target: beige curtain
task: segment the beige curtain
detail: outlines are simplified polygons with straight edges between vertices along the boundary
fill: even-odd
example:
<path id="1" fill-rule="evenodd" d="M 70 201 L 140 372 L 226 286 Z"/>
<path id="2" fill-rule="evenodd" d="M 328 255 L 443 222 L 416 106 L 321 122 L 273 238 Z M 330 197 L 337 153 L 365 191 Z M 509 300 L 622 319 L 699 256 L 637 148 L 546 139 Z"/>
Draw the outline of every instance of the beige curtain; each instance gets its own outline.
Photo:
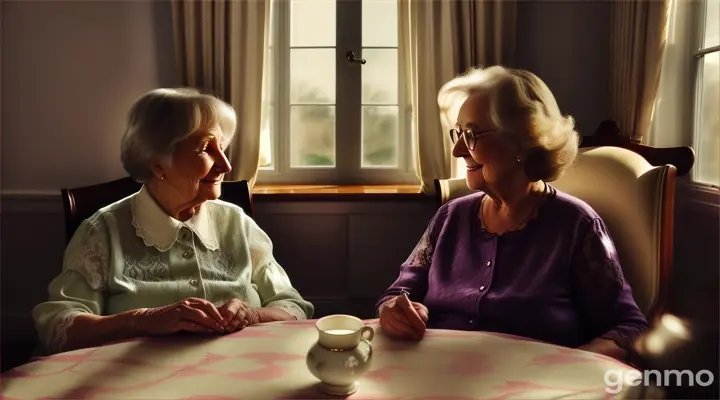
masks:
<path id="1" fill-rule="evenodd" d="M 257 174 L 260 150 L 261 131 L 266 114 L 263 98 L 263 86 L 268 78 L 264 75 L 266 59 L 270 12 L 270 0 L 248 0 L 236 1 L 214 0 L 173 0 L 173 16 L 175 45 L 184 85 L 211 91 L 233 106 L 237 114 L 238 125 L 235 138 L 228 151 L 233 170 L 227 180 L 248 180 L 253 186 Z"/>
<path id="2" fill-rule="evenodd" d="M 417 174 L 425 193 L 434 193 L 433 180 L 462 176 L 464 170 L 451 156 L 451 144 L 447 132 L 452 126 L 440 121 L 441 112 L 437 97 L 439 89 L 448 81 L 471 66 L 511 65 L 514 57 L 516 36 L 516 0 L 467 1 L 426 0 L 399 0 L 399 49 L 403 71 L 406 104 L 412 115 L 412 132 L 416 146 L 415 162 Z"/>
<path id="3" fill-rule="evenodd" d="M 667 21 L 668 0 L 636 0 L 634 1 L 613 1 L 611 5 L 611 39 L 609 105 L 610 117 L 618 122 L 623 132 L 634 140 L 640 142 L 647 136 L 651 124 L 653 108 L 660 78 L 662 61 L 665 44 L 665 33 Z"/>
<path id="4" fill-rule="evenodd" d="M 516 46 L 516 21 L 517 5 L 515 1 L 499 0 L 493 1 L 474 0 L 476 1 L 453 1 L 455 18 L 457 28 L 454 32 L 457 45 L 456 52 L 457 62 L 461 72 L 473 66 L 488 66 L 501 64 L 507 66 L 513 63 Z"/>

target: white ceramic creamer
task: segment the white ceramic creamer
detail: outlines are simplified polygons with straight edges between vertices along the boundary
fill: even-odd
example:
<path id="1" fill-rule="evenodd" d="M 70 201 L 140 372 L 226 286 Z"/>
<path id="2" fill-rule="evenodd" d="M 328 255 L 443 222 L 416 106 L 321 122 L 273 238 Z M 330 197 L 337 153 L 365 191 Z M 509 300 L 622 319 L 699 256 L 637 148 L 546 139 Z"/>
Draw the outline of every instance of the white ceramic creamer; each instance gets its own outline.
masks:
<path id="1" fill-rule="evenodd" d="M 374 336 L 374 331 L 372 327 L 364 325 L 359 318 L 348 315 L 331 315 L 319 319 L 316 323 L 316 328 L 318 332 L 318 339 L 309 350 L 306 357 L 306 363 L 310 372 L 321 381 L 320 389 L 327 394 L 345 396 L 356 393 L 358 385 L 358 381 L 369 369 L 372 357 L 372 349 L 371 342 Z"/>

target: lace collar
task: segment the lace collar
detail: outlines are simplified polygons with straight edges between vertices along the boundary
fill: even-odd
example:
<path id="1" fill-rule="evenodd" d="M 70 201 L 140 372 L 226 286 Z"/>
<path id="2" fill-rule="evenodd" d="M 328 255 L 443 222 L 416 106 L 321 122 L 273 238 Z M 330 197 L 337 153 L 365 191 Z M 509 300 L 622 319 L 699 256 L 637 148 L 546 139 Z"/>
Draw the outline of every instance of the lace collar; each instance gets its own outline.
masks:
<path id="1" fill-rule="evenodd" d="M 177 240 L 180 231 L 184 226 L 196 234 L 207 249 L 215 251 L 219 248 L 219 244 L 211 214 L 208 210 L 207 205 L 202 205 L 198 213 L 183 223 L 170 216 L 161 208 L 150 194 L 144 185 L 139 192 L 135 195 L 131 203 L 132 207 L 132 223 L 136 230 L 136 234 L 143 239 L 145 245 L 154 247 L 161 252 L 169 250 Z"/>

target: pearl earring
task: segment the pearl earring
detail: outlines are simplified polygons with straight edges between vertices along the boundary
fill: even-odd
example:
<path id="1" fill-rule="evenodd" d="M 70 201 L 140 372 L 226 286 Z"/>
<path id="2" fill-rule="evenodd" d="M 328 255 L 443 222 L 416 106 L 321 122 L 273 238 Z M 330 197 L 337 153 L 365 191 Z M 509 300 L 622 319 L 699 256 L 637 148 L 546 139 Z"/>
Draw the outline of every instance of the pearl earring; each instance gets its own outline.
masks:
<path id="1" fill-rule="evenodd" d="M 517 163 L 521 163 L 521 160 L 519 154 L 517 157 Z"/>

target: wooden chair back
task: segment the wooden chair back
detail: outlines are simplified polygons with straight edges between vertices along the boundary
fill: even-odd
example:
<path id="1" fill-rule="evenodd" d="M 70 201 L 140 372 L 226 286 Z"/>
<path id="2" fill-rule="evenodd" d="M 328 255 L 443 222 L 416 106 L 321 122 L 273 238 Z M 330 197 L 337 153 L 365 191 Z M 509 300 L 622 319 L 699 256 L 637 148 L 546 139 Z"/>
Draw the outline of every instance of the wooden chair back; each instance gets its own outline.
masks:
<path id="1" fill-rule="evenodd" d="M 592 136 L 584 136 L 580 145 L 581 148 L 586 147 L 592 147 L 609 146 L 625 148 L 634 152 L 640 155 L 648 161 L 652 166 L 673 165 L 677 171 L 677 176 L 684 176 L 688 174 L 694 165 L 695 159 L 695 151 L 689 146 L 676 147 L 658 148 L 644 145 L 634 142 L 628 137 L 622 135 L 619 125 L 614 120 L 604 120 L 600 124 Z"/>
<path id="2" fill-rule="evenodd" d="M 125 198 L 139 191 L 142 185 L 129 177 L 90 186 L 74 188 L 61 189 L 65 223 L 66 243 L 68 243 L 81 223 L 103 207 Z M 236 182 L 222 182 L 222 194 L 220 199 L 240 206 L 248 215 L 253 216 L 252 202 L 249 187 L 247 181 L 238 181 Z"/>

